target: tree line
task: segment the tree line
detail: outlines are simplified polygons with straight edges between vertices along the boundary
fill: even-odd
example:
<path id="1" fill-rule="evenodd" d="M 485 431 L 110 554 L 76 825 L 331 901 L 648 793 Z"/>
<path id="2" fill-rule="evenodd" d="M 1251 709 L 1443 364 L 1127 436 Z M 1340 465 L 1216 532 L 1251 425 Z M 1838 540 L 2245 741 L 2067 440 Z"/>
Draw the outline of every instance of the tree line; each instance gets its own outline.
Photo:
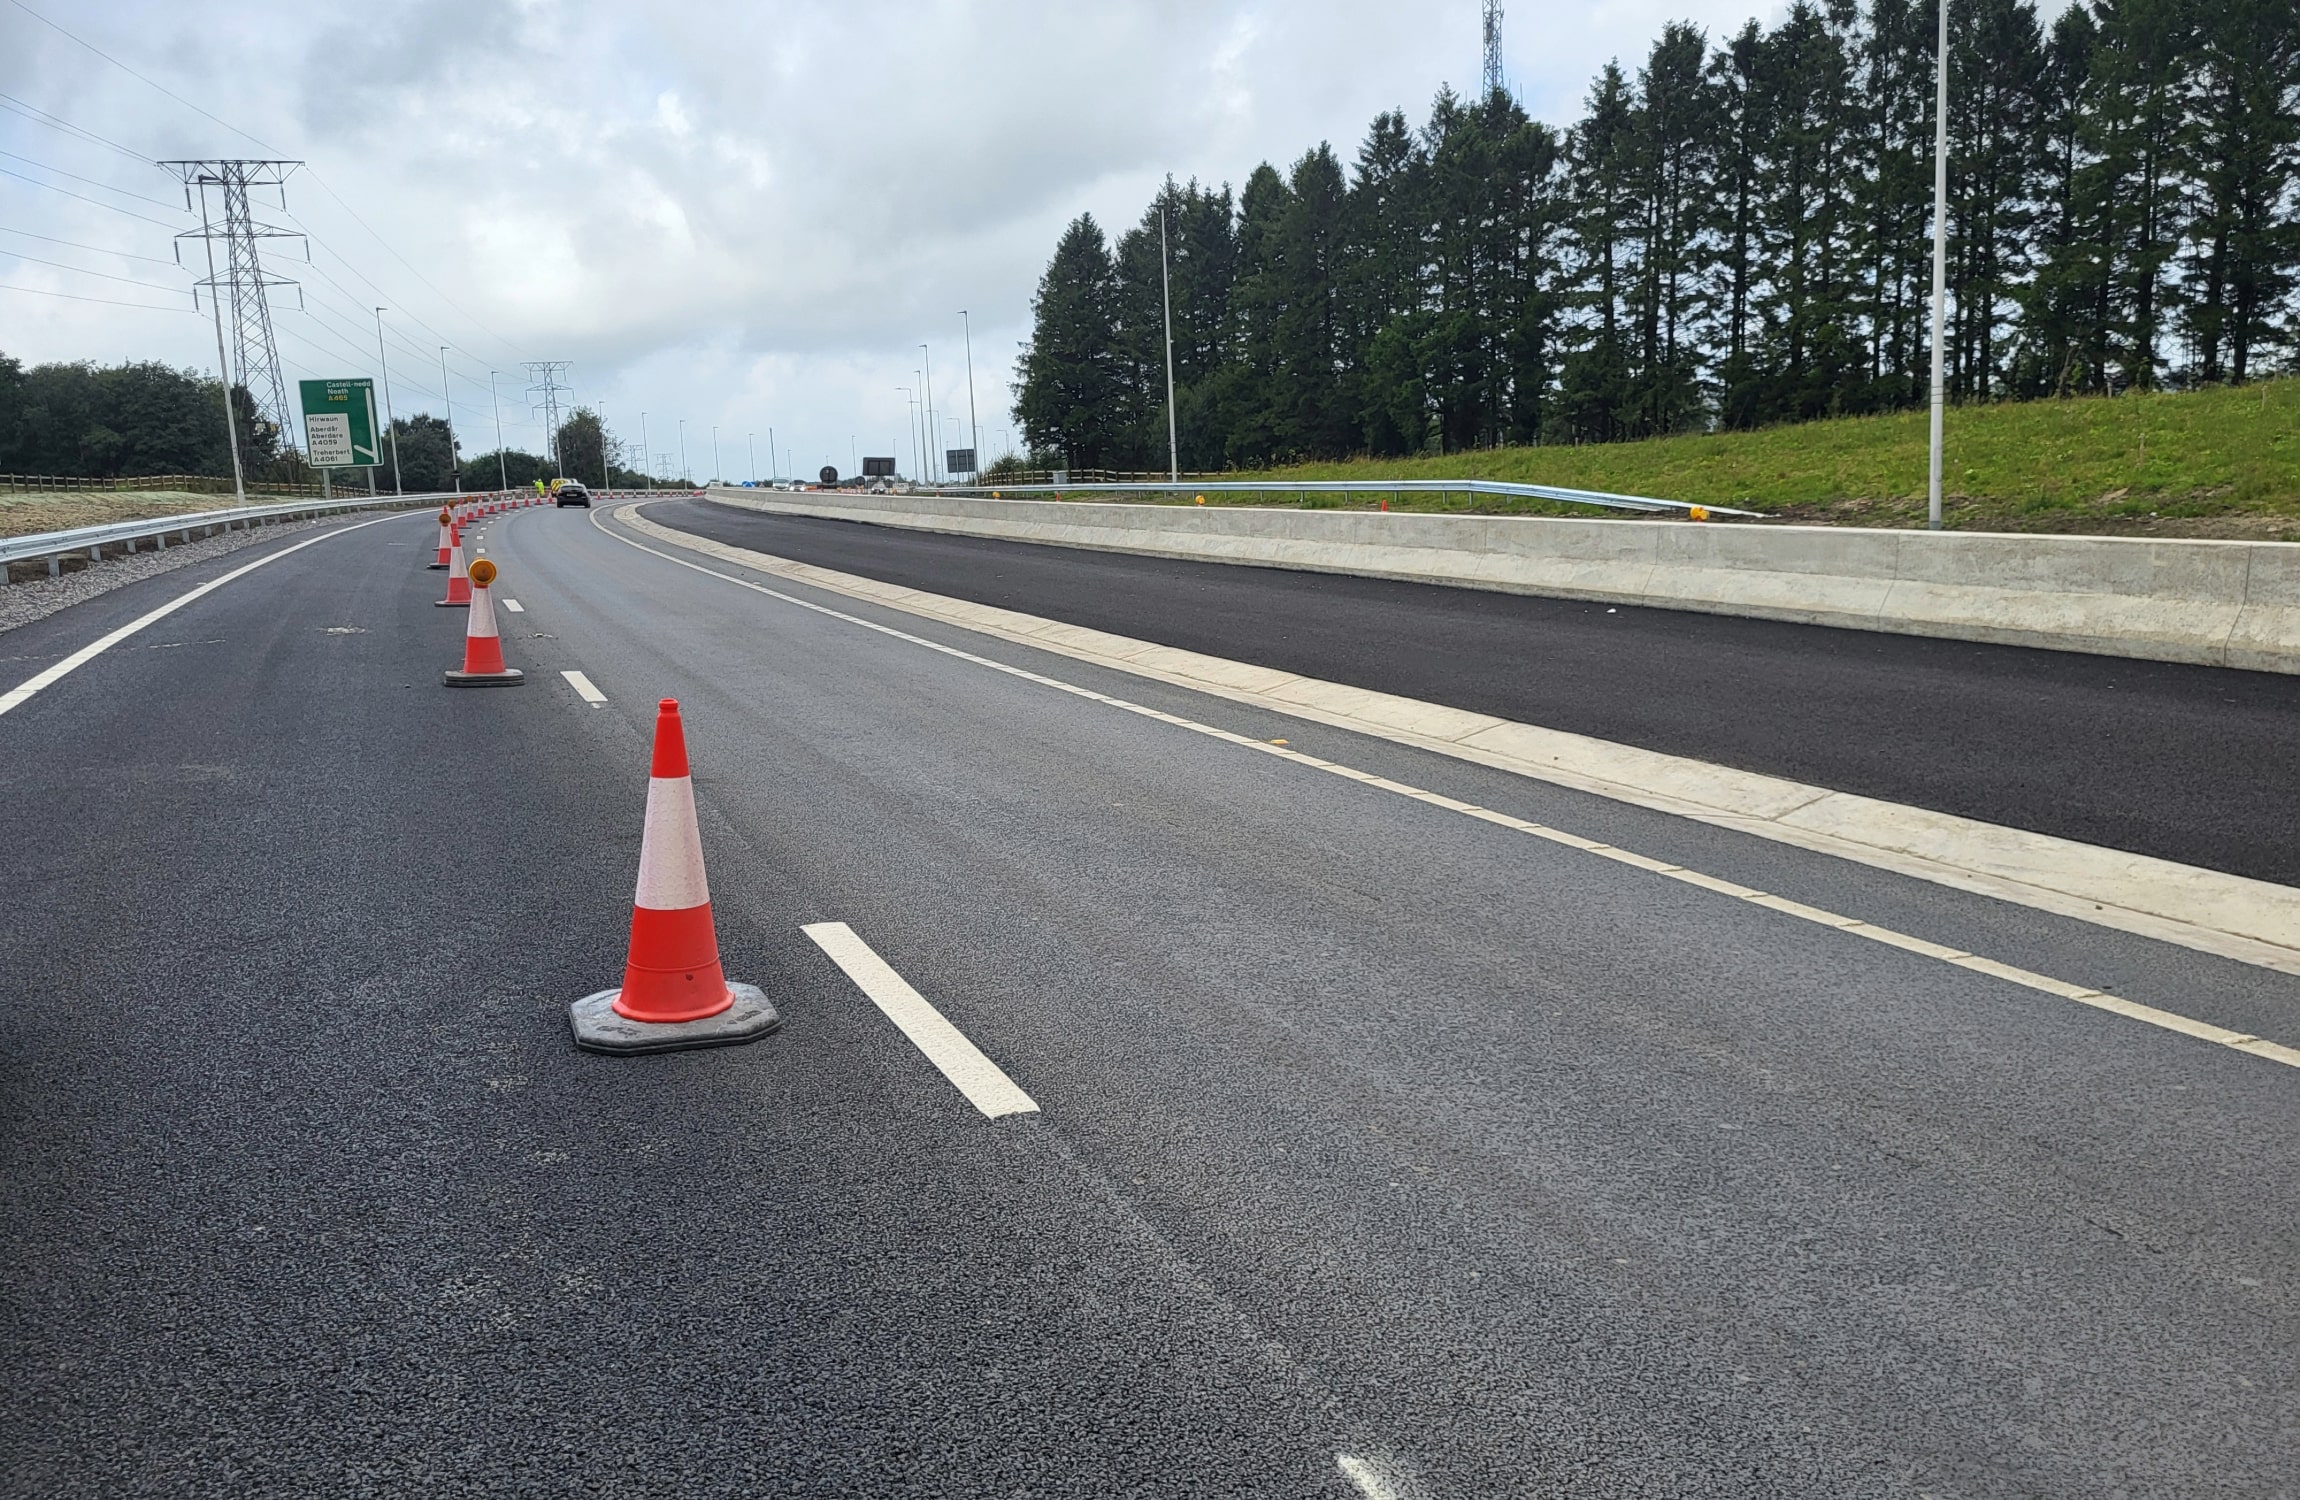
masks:
<path id="1" fill-rule="evenodd" d="M 1669 24 L 1634 75 L 1610 63 L 1590 87 L 1582 117 L 1563 132 L 1530 118 L 1504 91 L 1471 101 L 1442 90 L 1420 130 L 1395 111 L 1378 116 L 1350 164 L 1320 143 L 1283 174 L 1264 162 L 1237 191 L 1168 181 L 1138 223 L 1111 242 L 1090 215 L 1068 226 L 1041 280 L 1018 374 L 1017 419 L 1035 452 L 1083 468 L 1162 469 L 1168 449 L 1160 229 L 1171 283 L 1174 413 L 1183 467 L 1204 470 L 1363 453 L 1391 456 L 1516 444 L 1596 442 L 1907 408 L 1928 399 L 1936 12 L 1929 0 L 1799 0 L 1770 31 L 1751 21 L 1715 47 L 1692 25 Z M 1951 0 L 1946 368 L 1952 400 L 1989 401 L 2247 381 L 2291 359 L 2300 255 L 2300 5 L 2293 0 L 2080 0 L 2045 27 L 2032 0 Z"/>
<path id="2" fill-rule="evenodd" d="M 104 367 L 81 361 L 27 366 L 0 353 L 0 473 L 108 478 L 154 475 L 231 476 L 231 453 L 218 380 L 151 361 Z M 594 484 L 611 471 L 616 488 L 648 484 L 647 476 L 623 465 L 622 445 L 611 440 L 595 412 L 577 407 L 558 428 L 558 460 L 509 448 L 465 458 L 445 420 L 422 412 L 394 419 L 388 426 L 397 448 L 400 486 L 407 491 L 492 490 L 505 478 L 518 489 L 565 474 Z M 234 385 L 232 395 L 244 473 L 251 482 L 317 483 L 317 475 L 273 424 L 260 418 L 245 388 Z M 375 475 L 381 488 L 391 487 L 389 456 Z M 336 483 L 364 485 L 365 480 L 338 470 Z"/>

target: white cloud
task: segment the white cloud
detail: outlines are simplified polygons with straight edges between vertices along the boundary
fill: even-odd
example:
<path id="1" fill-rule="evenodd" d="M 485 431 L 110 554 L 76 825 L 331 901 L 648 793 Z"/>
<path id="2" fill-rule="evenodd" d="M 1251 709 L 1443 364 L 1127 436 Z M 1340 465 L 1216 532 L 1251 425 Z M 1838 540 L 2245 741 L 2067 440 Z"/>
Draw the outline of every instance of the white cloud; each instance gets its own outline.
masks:
<path id="1" fill-rule="evenodd" d="M 1032 289 L 1063 223 L 1088 210 L 1113 229 L 1134 221 L 1163 175 L 1238 183 L 1263 158 L 1283 165 L 1323 138 L 1349 157 L 1375 112 L 1399 106 L 1418 120 L 1441 84 L 1474 85 L 1479 69 L 1479 5 L 1336 0 L 961 0 L 593 5 L 564 0 L 425 0 L 344 8 L 252 6 L 193 0 L 29 0 L 96 46 L 316 172 L 289 185 L 289 210 L 319 240 L 316 268 L 278 262 L 306 285 L 310 311 L 278 313 L 288 375 L 366 373 L 374 365 L 373 305 L 387 304 L 398 409 L 438 409 L 437 344 L 450 341 L 467 452 L 492 446 L 486 375 L 541 356 L 572 359 L 578 400 L 605 400 L 611 425 L 636 443 L 641 409 L 657 453 L 685 416 L 690 460 L 705 468 L 714 424 L 729 473 L 742 473 L 741 434 L 770 426 L 805 471 L 884 447 L 904 430 L 919 341 L 932 342 L 937 408 L 966 411 L 959 309 L 970 309 L 985 446 L 995 449 Z M 0 91 L 154 157 L 260 154 L 256 146 L 0 3 Z M 1505 21 L 1511 82 L 1537 115 L 1563 124 L 1609 56 L 1633 68 L 1665 20 L 1687 18 L 1719 35 L 1771 0 L 1601 0 L 1520 4 Z M 27 360 L 151 358 L 212 367 L 214 332 L 191 316 L 0 292 L 0 350 Z M 0 176 L 0 226 L 166 259 L 179 214 L 1 158 L 0 164 L 163 221 L 152 224 Z M 0 235 L 0 283 L 174 305 L 182 295 L 25 263 L 9 251 L 180 288 L 189 277 L 157 265 Z M 158 172 L 16 113 L 0 112 L 0 149 L 168 202 L 182 193 Z M 538 441 L 514 393 L 504 413 L 514 443 Z M 320 183 L 382 234 L 381 244 Z"/>

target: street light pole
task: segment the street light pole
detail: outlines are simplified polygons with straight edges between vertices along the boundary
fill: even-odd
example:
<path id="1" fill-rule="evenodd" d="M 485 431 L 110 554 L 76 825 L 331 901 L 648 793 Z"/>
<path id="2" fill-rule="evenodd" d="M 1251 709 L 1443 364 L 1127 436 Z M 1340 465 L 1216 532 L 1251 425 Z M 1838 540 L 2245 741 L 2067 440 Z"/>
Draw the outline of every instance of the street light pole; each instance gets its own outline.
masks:
<path id="1" fill-rule="evenodd" d="M 498 439 L 499 481 L 501 490 L 508 492 L 507 464 L 501 419 L 499 399 L 496 388 L 497 372 L 490 370 L 490 388 L 491 402 Z"/>
<path id="2" fill-rule="evenodd" d="M 775 483 L 779 478 L 779 468 L 776 460 L 777 452 L 774 431 L 770 425 L 770 470 L 769 483 Z"/>
<path id="3" fill-rule="evenodd" d="M 1928 519 L 1929 529 L 1940 530 L 1943 523 L 1943 428 L 1945 399 L 1944 360 L 1946 201 L 1947 174 L 1948 40 L 1948 0 L 1938 0 L 1938 38 L 1936 60 L 1936 141 L 1932 283 Z"/>
<path id="4" fill-rule="evenodd" d="M 930 444 L 933 440 L 933 412 L 931 373 L 931 357 L 926 344 L 922 343 L 922 379 Z M 930 451 L 926 460 L 936 476 L 936 483 L 940 481 L 941 469 L 935 455 Z"/>
<path id="5" fill-rule="evenodd" d="M 691 475 L 684 442 L 684 419 L 680 418 L 678 422 L 681 480 L 683 484 L 691 487 Z"/>
<path id="6" fill-rule="evenodd" d="M 746 437 L 751 484 L 755 487 L 758 481 L 756 469 L 755 440 L 755 432 L 747 432 Z"/>
<path id="7" fill-rule="evenodd" d="M 919 482 L 931 484 L 925 422 L 924 380 L 920 372 L 914 372 L 914 378 L 920 381 L 913 404 L 912 419 L 916 435 L 916 454 Z"/>
<path id="8" fill-rule="evenodd" d="M 385 351 L 382 318 L 385 307 L 375 307 L 378 333 L 379 364 L 384 385 L 387 427 L 391 448 L 395 495 L 404 495 L 396 440 L 395 419 L 393 415 L 388 376 L 388 361 Z"/>
<path id="9" fill-rule="evenodd" d="M 916 420 L 911 388 L 898 386 L 895 388 L 906 397 L 906 430 L 910 439 L 914 445 L 914 477 L 917 473 L 918 452 L 916 440 Z"/>
<path id="10" fill-rule="evenodd" d="M 652 493 L 652 470 L 655 466 L 648 439 L 646 421 L 646 414 L 643 410 L 641 414 L 642 426 L 642 442 L 641 459 L 643 468 L 647 470 L 643 477 L 643 487 L 646 492 Z"/>
<path id="11" fill-rule="evenodd" d="M 1174 390 L 1174 378 L 1171 327 L 1171 308 L 1167 218 L 1165 206 L 1161 204 L 1161 275 L 1166 373 L 1166 390 L 1169 426 L 1170 482 L 1178 483 L 1178 432 Z"/>
<path id="12" fill-rule="evenodd" d="M 970 442 L 973 446 L 975 467 L 971 473 L 978 478 L 980 471 L 980 437 L 975 395 L 974 377 L 971 362 L 971 333 L 969 312 L 962 309 L 961 314 L 965 339 L 969 402 Z"/>
<path id="13" fill-rule="evenodd" d="M 713 471 L 710 482 L 715 484 L 722 478 L 721 469 L 719 442 L 719 427 L 715 424 L 712 429 L 713 451 Z"/>
<path id="14" fill-rule="evenodd" d="M 455 492 L 461 494 L 461 470 L 457 456 L 452 421 L 452 404 L 447 363 L 448 346 L 439 346 L 442 370 L 443 407 L 447 432 L 448 454 Z"/>
<path id="15" fill-rule="evenodd" d="M 598 419 L 601 432 L 602 454 L 602 491 L 609 491 L 613 489 L 609 451 L 609 436 L 605 421 L 606 400 L 602 399 L 598 404 Z"/>

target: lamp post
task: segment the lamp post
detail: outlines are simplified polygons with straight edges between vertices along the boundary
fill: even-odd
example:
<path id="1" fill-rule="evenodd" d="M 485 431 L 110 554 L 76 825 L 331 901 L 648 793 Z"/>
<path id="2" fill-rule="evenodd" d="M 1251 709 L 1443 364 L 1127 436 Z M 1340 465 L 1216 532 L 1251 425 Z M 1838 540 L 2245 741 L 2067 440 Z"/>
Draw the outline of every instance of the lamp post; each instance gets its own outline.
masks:
<path id="1" fill-rule="evenodd" d="M 646 414 L 643 410 L 641 414 L 642 426 L 642 443 L 641 456 L 642 466 L 648 471 L 643 477 L 643 487 L 646 492 L 652 493 L 652 470 L 655 466 L 653 462 L 647 434 Z"/>
<path id="2" fill-rule="evenodd" d="M 442 371 L 442 387 L 444 420 L 447 431 L 448 455 L 455 493 L 461 494 L 461 472 L 456 453 L 456 445 L 452 421 L 452 400 L 449 385 L 450 379 L 447 364 L 448 346 L 439 346 Z"/>
<path id="3" fill-rule="evenodd" d="M 749 464 L 750 482 L 755 488 L 758 481 L 755 448 L 755 432 L 747 432 L 746 437 Z"/>
<path id="4" fill-rule="evenodd" d="M 680 418 L 678 422 L 680 466 L 680 477 L 683 484 L 691 486 L 691 476 L 684 441 L 684 419 Z"/>
<path id="5" fill-rule="evenodd" d="M 971 337 L 970 316 L 968 310 L 961 309 L 961 316 L 965 340 L 969 403 L 970 438 L 975 464 L 973 475 L 978 478 L 980 470 L 980 437 L 975 395 L 974 377 L 971 362 Z"/>
<path id="6" fill-rule="evenodd" d="M 716 484 L 723 476 L 721 472 L 719 441 L 719 427 L 715 424 L 712 428 L 713 458 L 713 470 L 710 482 Z"/>
<path id="7" fill-rule="evenodd" d="M 388 376 L 388 360 L 385 352 L 382 315 L 387 310 L 383 307 L 375 307 L 378 334 L 379 364 L 384 385 L 387 427 L 391 448 L 395 496 L 403 493 L 396 440 L 395 419 L 393 415 Z"/>
<path id="8" fill-rule="evenodd" d="M 490 370 L 490 389 L 491 403 L 498 439 L 499 483 L 501 490 L 508 491 L 507 464 L 496 382 L 499 372 Z"/>
<path id="9" fill-rule="evenodd" d="M 934 408 L 932 398 L 931 369 L 931 357 L 926 344 L 922 343 L 922 385 L 930 444 L 933 440 L 934 426 L 933 420 Z M 927 461 L 939 481 L 941 472 L 936 456 L 930 451 L 927 456 Z"/>
<path id="10" fill-rule="evenodd" d="M 914 445 L 914 477 L 918 472 L 917 462 L 920 454 L 917 444 L 915 405 L 911 388 L 897 385 L 896 389 L 906 397 L 906 426 L 910 439 Z"/>
<path id="11" fill-rule="evenodd" d="M 1171 328 L 1171 300 L 1166 207 L 1162 204 L 1160 210 L 1161 238 L 1161 278 L 1163 310 L 1167 408 L 1169 431 L 1170 481 L 1178 484 L 1178 447 Z"/>
<path id="12" fill-rule="evenodd" d="M 1944 365 L 1945 261 L 1947 160 L 1948 54 L 1948 0 L 1938 0 L 1938 35 L 1936 61 L 1936 119 L 1932 285 L 1928 509 L 1928 528 L 1939 531 L 1943 523 L 1943 425 L 1945 400 Z"/>

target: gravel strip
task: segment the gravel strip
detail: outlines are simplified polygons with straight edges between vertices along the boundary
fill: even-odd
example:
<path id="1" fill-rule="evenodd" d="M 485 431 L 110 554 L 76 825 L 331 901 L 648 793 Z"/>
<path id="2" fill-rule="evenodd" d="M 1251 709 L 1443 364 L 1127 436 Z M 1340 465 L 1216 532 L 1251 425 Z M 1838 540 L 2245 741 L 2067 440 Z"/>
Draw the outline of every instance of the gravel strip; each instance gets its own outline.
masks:
<path id="1" fill-rule="evenodd" d="M 27 624 L 127 584 L 219 556 L 318 525 L 318 520 L 284 522 L 243 531 L 230 531 L 184 543 L 171 542 L 164 550 L 151 550 L 148 546 L 133 554 L 110 559 L 54 578 L 42 577 L 0 588 L 0 633 Z"/>

